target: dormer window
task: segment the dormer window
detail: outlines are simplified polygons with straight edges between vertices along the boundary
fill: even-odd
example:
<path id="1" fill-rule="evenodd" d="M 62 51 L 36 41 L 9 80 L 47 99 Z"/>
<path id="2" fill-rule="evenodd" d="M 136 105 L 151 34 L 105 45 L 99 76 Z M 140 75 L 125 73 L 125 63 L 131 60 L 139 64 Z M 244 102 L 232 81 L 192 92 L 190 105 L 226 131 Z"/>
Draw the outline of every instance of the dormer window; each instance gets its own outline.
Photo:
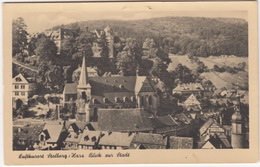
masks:
<path id="1" fill-rule="evenodd" d="M 121 100 L 117 97 L 115 97 L 115 102 L 118 103 L 119 103 L 119 100 Z"/>
<path id="2" fill-rule="evenodd" d="M 106 103 L 108 103 L 108 98 L 103 98 L 103 102 Z"/>
<path id="3" fill-rule="evenodd" d="M 122 89 L 124 88 L 124 85 L 120 84 L 122 85 L 119 85 L 119 88 Z"/>
<path id="4" fill-rule="evenodd" d="M 94 136 L 91 138 L 92 142 L 95 142 L 96 141 L 96 137 Z"/>
<path id="5" fill-rule="evenodd" d="M 21 82 L 22 81 L 20 77 L 18 77 L 14 80 L 17 82 Z"/>
<path id="6" fill-rule="evenodd" d="M 88 141 L 89 140 L 89 136 L 88 135 L 84 137 L 84 141 Z"/>

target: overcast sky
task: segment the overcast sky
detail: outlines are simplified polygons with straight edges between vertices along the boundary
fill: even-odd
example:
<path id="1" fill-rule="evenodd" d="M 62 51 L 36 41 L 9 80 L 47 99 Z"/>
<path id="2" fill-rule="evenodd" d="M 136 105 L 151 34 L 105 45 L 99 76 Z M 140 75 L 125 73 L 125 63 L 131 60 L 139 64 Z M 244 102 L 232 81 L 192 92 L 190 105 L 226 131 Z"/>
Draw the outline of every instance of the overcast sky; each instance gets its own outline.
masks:
<path id="1" fill-rule="evenodd" d="M 122 11 L 118 12 L 108 11 L 105 12 L 101 11 L 97 12 L 93 11 L 86 12 L 78 11 L 68 11 L 64 12 L 35 12 L 25 13 L 27 12 L 20 13 L 16 13 L 13 18 L 19 17 L 23 17 L 27 25 L 27 29 L 29 33 L 38 32 L 44 31 L 44 30 L 52 27 L 58 25 L 71 23 L 79 21 L 96 20 L 108 19 L 119 20 L 130 20 L 145 19 L 158 17 L 175 16 L 203 17 L 211 17 L 234 18 L 241 18 L 247 20 L 247 12 L 241 11 L 211 11 L 205 12 L 197 11 L 191 12 L 193 11 L 187 11 L 183 12 L 179 11 L 172 12 L 172 11 L 161 12 L 141 11 Z"/>

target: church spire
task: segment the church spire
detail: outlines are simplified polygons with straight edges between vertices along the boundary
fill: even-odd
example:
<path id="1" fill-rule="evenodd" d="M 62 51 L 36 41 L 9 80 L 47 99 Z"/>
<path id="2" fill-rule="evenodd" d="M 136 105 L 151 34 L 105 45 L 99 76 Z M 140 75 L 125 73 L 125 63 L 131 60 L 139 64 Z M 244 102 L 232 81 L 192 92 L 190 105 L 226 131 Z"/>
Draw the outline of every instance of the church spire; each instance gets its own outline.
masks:
<path id="1" fill-rule="evenodd" d="M 85 55 L 84 53 L 83 58 L 81 70 L 80 76 L 78 84 L 78 87 L 86 87 L 88 84 L 88 80 L 87 71 L 86 64 Z"/>

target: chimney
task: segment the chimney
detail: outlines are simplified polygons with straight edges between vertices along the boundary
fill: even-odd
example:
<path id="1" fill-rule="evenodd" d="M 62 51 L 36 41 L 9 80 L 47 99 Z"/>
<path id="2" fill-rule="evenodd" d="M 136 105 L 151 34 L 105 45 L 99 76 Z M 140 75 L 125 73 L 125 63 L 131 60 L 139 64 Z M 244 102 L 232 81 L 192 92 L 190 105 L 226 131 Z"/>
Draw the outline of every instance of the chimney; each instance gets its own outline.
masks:
<path id="1" fill-rule="evenodd" d="M 89 33 L 89 27 L 87 26 L 85 28 L 87 33 L 88 31 Z"/>

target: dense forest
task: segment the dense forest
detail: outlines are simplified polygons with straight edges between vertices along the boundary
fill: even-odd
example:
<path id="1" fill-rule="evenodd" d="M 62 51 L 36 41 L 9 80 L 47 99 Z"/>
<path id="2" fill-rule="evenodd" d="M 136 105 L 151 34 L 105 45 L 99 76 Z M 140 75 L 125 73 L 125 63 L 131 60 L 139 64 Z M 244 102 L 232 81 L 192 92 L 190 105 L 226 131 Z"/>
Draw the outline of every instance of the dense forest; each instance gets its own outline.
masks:
<path id="1" fill-rule="evenodd" d="M 109 20 L 87 21 L 79 22 L 66 25 L 55 26 L 54 28 L 64 27 L 72 29 L 76 27 L 83 29 L 87 27 L 91 30 L 99 29 L 109 25 L 118 36 L 123 39 L 131 38 L 135 38 L 138 44 L 141 45 L 146 38 L 153 38 L 157 46 L 161 46 L 165 49 L 169 50 L 170 53 L 183 55 L 184 54 L 189 54 L 193 56 L 199 56 L 203 57 L 225 55 L 233 55 L 241 57 L 248 57 L 248 24 L 244 19 L 226 18 L 218 18 L 186 17 L 165 17 L 161 18 L 154 18 L 150 19 L 129 21 Z"/>

